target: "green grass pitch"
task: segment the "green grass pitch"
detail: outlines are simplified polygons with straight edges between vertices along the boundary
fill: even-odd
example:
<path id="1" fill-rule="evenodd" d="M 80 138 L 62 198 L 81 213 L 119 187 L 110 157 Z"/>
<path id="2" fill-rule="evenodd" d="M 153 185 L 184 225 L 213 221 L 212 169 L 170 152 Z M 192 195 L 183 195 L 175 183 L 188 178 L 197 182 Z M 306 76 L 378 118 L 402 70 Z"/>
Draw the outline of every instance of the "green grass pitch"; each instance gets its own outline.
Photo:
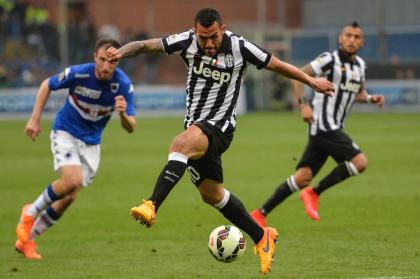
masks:
<path id="1" fill-rule="evenodd" d="M 23 135 L 24 120 L 0 120 L 1 141 L 0 150 L 0 278 L 201 278 L 259 278 L 259 259 L 253 255 L 252 243 L 248 235 L 245 255 L 233 263 L 225 264 L 215 261 L 207 251 L 208 236 L 212 229 L 227 222 L 219 212 L 202 202 L 187 174 L 171 193 L 159 212 L 156 223 L 152 228 L 146 229 L 131 219 L 129 210 L 150 195 L 157 176 L 166 161 L 168 147 L 173 137 L 182 130 L 182 118 L 147 119 L 138 119 L 137 131 L 132 136 L 120 129 L 118 121 L 112 121 L 104 134 L 101 165 L 94 183 L 80 193 L 79 198 L 57 225 L 37 240 L 39 251 L 44 258 L 40 261 L 28 261 L 14 251 L 15 227 L 23 204 L 34 200 L 49 182 L 56 178 L 52 165 L 49 143 L 50 120 L 42 122 L 43 132 L 35 143 Z M 362 114 L 354 113 L 348 120 L 346 130 L 369 157 L 368 170 L 360 176 L 349 179 L 322 195 L 320 199 L 321 222 L 313 222 L 305 214 L 298 195 L 294 195 L 272 212 L 267 221 L 280 232 L 277 254 L 269 278 L 420 278 L 420 114 Z M 233 143 L 223 158 L 226 188 L 241 198 L 249 211 L 258 206 L 272 193 L 276 186 L 292 173 L 306 142 L 306 127 L 297 113 L 259 113 L 240 116 Z M 331 159 L 322 170 L 315 182 L 333 167 Z"/>

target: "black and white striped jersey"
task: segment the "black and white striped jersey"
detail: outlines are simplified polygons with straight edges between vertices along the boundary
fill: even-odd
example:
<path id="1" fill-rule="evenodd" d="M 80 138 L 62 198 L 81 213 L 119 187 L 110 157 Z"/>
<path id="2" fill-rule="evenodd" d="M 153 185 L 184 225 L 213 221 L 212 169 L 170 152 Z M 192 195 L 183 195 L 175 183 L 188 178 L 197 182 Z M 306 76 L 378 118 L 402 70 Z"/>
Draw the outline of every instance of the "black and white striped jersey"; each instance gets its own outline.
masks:
<path id="1" fill-rule="evenodd" d="M 195 33 L 191 30 L 178 34 L 162 38 L 162 43 L 165 51 L 169 54 L 175 53 L 181 56 L 187 68 L 186 99 L 186 109 L 184 123 L 187 128 L 195 122 L 206 122 L 219 128 L 224 132 L 230 132 L 234 131 L 236 124 L 236 113 L 235 109 L 237 102 L 240 90 L 245 74 L 247 68 L 248 62 L 254 65 L 259 69 L 264 68 L 269 62 L 271 58 L 271 54 L 249 42 L 242 37 L 236 35 L 229 31 L 225 31 L 221 45 L 216 58 L 209 57 L 199 48 Z"/>
<path id="2" fill-rule="evenodd" d="M 365 81 L 365 77 L 366 65 L 363 59 L 358 56 L 351 62 L 340 49 L 333 52 L 327 52 L 323 53 L 310 63 L 311 66 L 318 77 L 322 76 L 326 78 L 334 84 L 336 90 L 334 96 L 330 97 L 320 93 L 315 92 L 312 102 L 314 122 L 310 126 L 310 134 L 315 135 L 320 131 L 330 131 L 344 128 L 344 122 L 352 107 L 355 101 L 355 97 L 360 91 Z"/>

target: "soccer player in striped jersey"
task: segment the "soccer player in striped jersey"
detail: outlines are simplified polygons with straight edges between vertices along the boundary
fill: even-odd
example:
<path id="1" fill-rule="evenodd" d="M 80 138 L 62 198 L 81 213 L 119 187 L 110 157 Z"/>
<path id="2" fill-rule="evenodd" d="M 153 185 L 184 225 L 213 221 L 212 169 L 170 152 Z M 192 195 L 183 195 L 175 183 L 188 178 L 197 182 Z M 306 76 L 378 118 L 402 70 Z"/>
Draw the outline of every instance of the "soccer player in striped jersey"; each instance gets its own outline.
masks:
<path id="1" fill-rule="evenodd" d="M 50 135 L 52 152 L 54 159 L 54 169 L 59 173 L 60 178 L 50 183 L 47 187 L 34 202 L 23 207 L 21 217 L 16 229 L 18 239 L 15 245 L 16 249 L 29 259 L 40 259 L 41 257 L 36 250 L 35 238 L 39 236 L 56 223 L 66 210 L 75 200 L 81 188 L 91 183 L 98 169 L 100 158 L 100 146 L 102 133 L 114 111 L 118 112 L 122 127 L 131 134 L 134 130 L 136 123 L 133 98 L 133 87 L 130 80 L 123 71 L 117 68 L 117 63 L 109 61 L 106 55 L 106 49 L 110 47 L 119 47 L 120 45 L 117 41 L 108 39 L 99 39 L 96 44 L 93 58 L 95 62 L 68 67 L 61 73 L 53 76 L 43 81 L 39 89 L 31 116 L 25 128 L 25 132 L 34 142 L 41 131 L 40 124 L 42 112 L 52 90 L 68 89 L 68 96 L 64 104 L 57 114 Z"/>
<path id="2" fill-rule="evenodd" d="M 163 38 L 131 42 L 119 49 L 108 48 L 109 60 L 114 61 L 144 53 L 156 52 L 180 55 L 187 68 L 185 130 L 175 137 L 169 149 L 168 162 L 161 172 L 151 196 L 138 207 L 132 207 L 131 214 L 148 227 L 154 223 L 156 213 L 171 190 L 187 170 L 193 183 L 197 186 L 203 200 L 216 208 L 231 222 L 251 236 L 256 246 L 261 262 L 261 271 L 264 275 L 269 272 L 274 252 L 278 232 L 273 228 L 260 228 L 247 212 L 242 203 L 235 195 L 224 188 L 221 156 L 228 148 L 232 140 L 236 124 L 235 107 L 247 67 L 250 63 L 260 69 L 264 68 L 298 80 L 312 87 L 317 91 L 329 94 L 335 89 L 330 82 L 322 78 L 313 78 L 294 66 L 281 61 L 270 53 L 226 29 L 218 12 L 210 8 L 204 8 L 197 13 L 193 29 Z"/>
<path id="3" fill-rule="evenodd" d="M 266 225 L 266 216 L 278 205 L 293 193 L 302 189 L 300 197 L 304 204 L 306 213 L 315 221 L 321 220 L 318 211 L 318 198 L 320 194 L 349 177 L 358 175 L 366 169 L 368 160 L 357 144 L 343 131 L 344 122 L 355 102 L 370 103 L 382 107 L 384 103 L 384 95 L 369 95 L 364 88 L 366 64 L 356 53 L 363 45 L 363 31 L 356 21 L 344 27 L 339 36 L 340 49 L 330 52 L 325 52 L 307 65 L 303 67 L 303 71 L 311 76 L 324 76 L 335 85 L 336 91 L 333 96 L 328 96 L 318 93 L 316 89 L 311 105 L 305 100 L 303 84 L 294 82 L 295 92 L 300 107 L 303 120 L 309 124 L 309 140 L 297 167 L 297 171 L 283 182 L 275 191 L 262 207 L 251 212 L 252 217 L 262 226 Z M 337 162 L 337 166 L 313 188 L 309 186 L 312 180 L 330 156 Z"/>

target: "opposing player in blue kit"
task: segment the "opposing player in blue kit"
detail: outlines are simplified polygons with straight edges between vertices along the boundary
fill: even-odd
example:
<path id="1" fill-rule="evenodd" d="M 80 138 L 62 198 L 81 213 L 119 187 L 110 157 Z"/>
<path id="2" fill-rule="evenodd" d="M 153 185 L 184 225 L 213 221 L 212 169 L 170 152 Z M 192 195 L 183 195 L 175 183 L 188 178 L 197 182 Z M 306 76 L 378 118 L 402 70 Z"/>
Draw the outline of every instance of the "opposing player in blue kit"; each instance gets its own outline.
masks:
<path id="1" fill-rule="evenodd" d="M 109 39 L 102 39 L 97 41 L 94 53 L 94 63 L 90 63 L 68 67 L 61 73 L 44 80 L 39 89 L 31 116 L 25 128 L 25 134 L 34 141 L 41 131 L 40 126 L 41 114 L 52 90 L 67 89 L 69 93 L 64 104 L 57 114 L 50 135 L 52 152 L 54 159 L 54 169 L 59 173 L 60 178 L 50 183 L 47 187 L 34 202 L 23 207 L 20 219 L 16 229 L 17 239 L 15 244 L 16 250 L 29 259 L 40 259 L 41 257 L 36 250 L 35 238 L 39 236 L 56 223 L 65 211 L 75 200 L 80 189 L 91 183 L 98 169 L 100 158 L 100 146 L 102 133 L 114 111 L 118 112 L 122 126 L 129 134 L 134 131 L 136 123 L 133 99 L 133 87 L 130 80 L 123 71 L 117 68 L 117 63 L 108 61 L 105 50 L 111 47 L 117 48 L 121 46 L 117 41 Z"/>

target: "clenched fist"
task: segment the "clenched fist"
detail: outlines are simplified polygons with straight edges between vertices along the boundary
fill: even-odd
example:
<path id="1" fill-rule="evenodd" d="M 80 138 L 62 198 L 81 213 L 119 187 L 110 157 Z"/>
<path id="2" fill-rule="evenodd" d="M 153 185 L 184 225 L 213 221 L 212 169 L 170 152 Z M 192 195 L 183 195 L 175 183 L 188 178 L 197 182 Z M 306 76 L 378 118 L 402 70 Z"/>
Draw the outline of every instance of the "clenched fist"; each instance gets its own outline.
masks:
<path id="1" fill-rule="evenodd" d="M 121 113 L 125 112 L 127 107 L 127 103 L 124 97 L 122 96 L 117 96 L 114 98 L 115 102 L 114 108 L 117 112 Z"/>

